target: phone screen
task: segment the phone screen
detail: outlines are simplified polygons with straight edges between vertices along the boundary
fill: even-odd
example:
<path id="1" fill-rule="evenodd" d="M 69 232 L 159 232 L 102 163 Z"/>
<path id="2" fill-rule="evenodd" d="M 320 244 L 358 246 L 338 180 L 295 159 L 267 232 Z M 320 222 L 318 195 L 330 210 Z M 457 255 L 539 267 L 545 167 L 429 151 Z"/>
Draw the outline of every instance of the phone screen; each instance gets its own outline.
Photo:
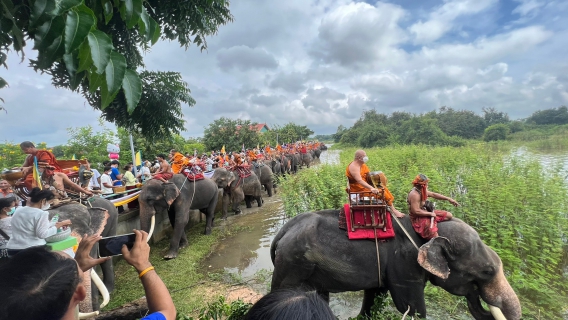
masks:
<path id="1" fill-rule="evenodd" d="M 126 244 L 129 250 L 131 249 L 134 243 L 136 236 L 133 232 L 132 234 L 119 235 L 110 237 L 102 238 L 99 242 L 99 256 L 102 257 L 121 255 L 121 250 L 123 245 Z"/>

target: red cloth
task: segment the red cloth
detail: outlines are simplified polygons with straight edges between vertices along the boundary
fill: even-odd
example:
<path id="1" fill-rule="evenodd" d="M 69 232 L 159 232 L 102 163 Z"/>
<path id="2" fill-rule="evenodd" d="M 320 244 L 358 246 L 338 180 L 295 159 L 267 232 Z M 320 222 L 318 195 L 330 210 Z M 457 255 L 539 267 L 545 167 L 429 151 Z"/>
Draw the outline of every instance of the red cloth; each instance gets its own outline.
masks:
<path id="1" fill-rule="evenodd" d="M 163 178 L 161 179 L 167 180 L 171 179 L 173 177 L 173 173 L 161 173 L 157 174 L 153 177 L 156 179 Z"/>
<path id="2" fill-rule="evenodd" d="M 375 239 L 375 233 L 374 229 L 356 229 L 352 233 L 351 227 L 350 204 L 344 204 L 344 210 L 346 218 L 348 237 L 350 240 L 359 239 Z M 377 228 L 376 232 L 377 234 L 377 239 L 384 239 L 393 238 L 395 235 L 392 225 L 391 215 L 387 211 L 386 218 L 386 232 L 381 229 Z M 359 211 L 354 212 L 354 216 L 355 224 L 364 225 L 364 216 L 362 210 L 357 210 Z M 370 214 L 367 211 L 367 222 L 371 222 Z M 377 215 L 375 215 L 375 219 L 377 219 Z"/>
<path id="3" fill-rule="evenodd" d="M 194 181 L 203 180 L 204 178 L 204 177 L 203 173 L 194 173 L 189 170 L 184 170 L 183 169 L 182 174 L 185 175 L 187 179 Z"/>
<path id="4" fill-rule="evenodd" d="M 423 238 L 427 240 L 431 239 L 438 236 L 438 228 L 437 226 L 438 222 L 442 222 L 445 221 L 448 212 L 443 210 L 433 210 L 436 215 L 432 228 L 430 228 L 431 222 L 431 217 L 427 216 L 416 216 L 411 214 L 410 217 L 414 230 Z"/>

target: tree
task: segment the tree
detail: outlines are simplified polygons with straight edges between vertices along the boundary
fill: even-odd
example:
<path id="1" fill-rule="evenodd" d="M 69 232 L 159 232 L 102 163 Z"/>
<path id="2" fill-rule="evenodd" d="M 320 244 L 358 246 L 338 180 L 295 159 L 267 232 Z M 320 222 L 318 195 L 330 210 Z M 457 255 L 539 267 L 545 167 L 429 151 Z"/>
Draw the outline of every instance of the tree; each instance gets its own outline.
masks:
<path id="1" fill-rule="evenodd" d="M 256 147 L 256 145 L 260 143 L 259 135 L 253 127 L 257 123 L 253 123 L 249 120 L 243 120 L 239 119 L 235 120 L 223 117 L 221 117 L 210 124 L 205 128 L 203 140 L 207 150 L 220 150 L 224 145 L 226 151 L 240 151 L 243 144 L 248 148 Z"/>
<path id="2" fill-rule="evenodd" d="M 487 142 L 492 141 L 503 140 L 507 139 L 507 137 L 509 133 L 509 127 L 505 124 L 501 123 L 499 124 L 495 124 L 486 128 L 484 133 L 483 140 Z"/>
<path id="3" fill-rule="evenodd" d="M 333 139 L 335 143 L 339 143 L 342 137 L 342 136 L 348 129 L 342 125 L 339 125 L 337 129 L 335 134 L 333 134 Z"/>
<path id="4" fill-rule="evenodd" d="M 568 108 L 565 106 L 560 106 L 562 107 L 536 111 L 525 121 L 528 123 L 533 123 L 539 125 L 557 125 L 568 124 Z"/>
<path id="5" fill-rule="evenodd" d="M 279 140 L 283 143 L 289 143 L 298 141 L 302 139 L 307 140 L 309 136 L 313 134 L 314 132 L 306 126 L 302 126 L 289 122 L 279 129 L 278 130 L 279 136 Z"/>
<path id="6" fill-rule="evenodd" d="M 420 117 L 415 117 L 404 122 L 397 131 L 399 140 L 398 143 L 405 144 L 414 144 L 437 145 L 448 145 L 448 136 L 438 127 L 437 120 Z"/>
<path id="7" fill-rule="evenodd" d="M 487 108 L 482 108 L 484 115 L 485 122 L 487 127 L 493 125 L 493 124 L 504 123 L 509 123 L 510 121 L 507 113 L 502 112 L 498 112 L 495 107 L 489 107 Z"/>
<path id="8" fill-rule="evenodd" d="M 433 113 L 428 115 L 437 120 L 437 124 L 444 133 L 449 136 L 456 136 L 468 139 L 476 139 L 481 137 L 486 126 L 484 118 L 475 114 L 474 112 L 467 110 L 457 110 L 447 107 L 441 107 L 438 113 Z"/>
<path id="9" fill-rule="evenodd" d="M 183 127 L 180 104 L 185 102 L 191 106 L 195 103 L 191 98 L 185 82 L 181 81 L 181 75 L 168 72 L 158 72 L 144 71 L 139 74 L 136 70 L 144 67 L 142 51 L 147 50 L 160 39 L 175 40 L 185 47 L 195 44 L 203 50 L 207 48 L 205 37 L 217 33 L 219 26 L 234 20 L 228 9 L 229 0 L 150 0 L 146 1 L 136 0 L 0 0 L 3 15 L 0 24 L 0 63 L 6 67 L 7 51 L 12 50 L 24 57 L 24 48 L 28 39 L 34 39 L 34 50 L 38 50 L 38 59 L 30 61 L 32 67 L 37 71 L 51 75 L 53 85 L 80 92 L 94 108 L 102 111 L 104 118 L 130 130 L 139 132 L 150 138 L 178 133 Z M 0 88 L 6 87 L 6 81 L 0 77 Z"/>
<path id="10" fill-rule="evenodd" d="M 109 160 L 107 149 L 107 143 L 116 144 L 116 138 L 114 132 L 103 125 L 102 120 L 99 125 L 103 126 L 103 130 L 98 132 L 94 131 L 92 126 L 70 128 L 66 128 L 69 136 L 65 152 L 65 158 L 70 159 L 75 155 L 76 159 L 88 158 L 94 168 L 102 169 L 102 163 L 107 160 Z"/>
<path id="11" fill-rule="evenodd" d="M 63 158 L 67 149 L 67 146 L 63 145 L 57 145 L 52 148 L 52 152 L 55 157 L 58 158 Z"/>

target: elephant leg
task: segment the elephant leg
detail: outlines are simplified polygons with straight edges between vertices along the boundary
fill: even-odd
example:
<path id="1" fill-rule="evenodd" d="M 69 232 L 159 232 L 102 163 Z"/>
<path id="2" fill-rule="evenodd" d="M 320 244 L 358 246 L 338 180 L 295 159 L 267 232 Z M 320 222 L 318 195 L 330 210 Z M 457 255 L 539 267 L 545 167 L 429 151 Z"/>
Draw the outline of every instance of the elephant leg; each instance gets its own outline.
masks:
<path id="1" fill-rule="evenodd" d="M 263 202 L 262 197 L 263 196 L 259 196 L 257 197 L 256 198 L 256 199 L 258 203 L 258 207 L 262 207 Z"/>
<path id="2" fill-rule="evenodd" d="M 170 247 L 168 253 L 164 257 L 164 259 L 172 259 L 177 257 L 180 242 L 182 238 L 182 234 L 186 231 L 184 229 L 188 222 L 189 218 L 189 205 L 183 205 L 182 201 L 178 201 L 174 204 L 175 208 L 175 225 L 173 225 L 174 232 L 170 241 Z"/>
<path id="3" fill-rule="evenodd" d="M 252 208 L 251 197 L 252 196 L 247 196 L 249 195 L 245 196 L 245 201 L 247 209 L 248 208 Z"/>
<path id="4" fill-rule="evenodd" d="M 266 188 L 268 193 L 268 197 L 272 197 L 273 193 L 272 183 L 270 181 L 269 183 L 265 185 L 265 189 Z"/>
<path id="5" fill-rule="evenodd" d="M 228 212 L 228 208 L 230 201 L 231 203 L 230 195 L 226 192 L 224 192 L 222 202 L 223 200 L 222 207 L 222 219 L 227 219 Z"/>
<path id="6" fill-rule="evenodd" d="M 378 289 L 367 289 L 369 290 L 364 290 L 364 296 L 362 306 L 360 311 L 360 315 L 363 315 L 369 317 L 371 316 L 371 309 L 374 303 L 375 298 L 378 294 L 382 293 L 382 291 Z"/>
<path id="7" fill-rule="evenodd" d="M 182 235 L 179 244 L 179 249 L 183 249 L 182 248 L 188 247 L 189 243 L 186 235 L 185 232 L 182 232 Z"/>
<path id="8" fill-rule="evenodd" d="M 206 220 L 205 236 L 206 235 L 210 235 L 212 231 L 212 229 L 214 225 L 214 215 L 215 217 L 214 210 L 215 209 L 214 207 L 212 208 L 210 207 L 205 210 Z"/>

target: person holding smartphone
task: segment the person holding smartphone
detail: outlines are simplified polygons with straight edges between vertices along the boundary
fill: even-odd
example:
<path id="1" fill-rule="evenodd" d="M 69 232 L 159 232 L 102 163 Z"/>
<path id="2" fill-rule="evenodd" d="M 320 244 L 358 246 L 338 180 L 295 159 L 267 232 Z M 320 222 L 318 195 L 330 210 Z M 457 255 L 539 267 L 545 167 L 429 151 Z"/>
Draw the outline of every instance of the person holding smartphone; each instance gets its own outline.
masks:
<path id="1" fill-rule="evenodd" d="M 14 256 L 5 264 L 0 267 L 0 291 L 4 295 L 0 307 L 0 318 L 5 319 L 72 320 L 76 319 L 76 306 L 86 298 L 87 291 L 82 282 L 82 274 L 98 264 L 107 261 L 111 257 L 95 259 L 89 255 L 93 245 L 101 239 L 100 235 L 85 236 L 79 244 L 74 260 L 68 255 L 62 252 L 49 251 L 44 247 L 34 247 L 23 250 Z M 174 320 L 176 316 L 176 309 L 165 285 L 156 272 L 149 260 L 150 247 L 147 243 L 148 233 L 135 229 L 136 239 L 130 250 L 124 245 L 121 250 L 125 261 L 136 269 L 143 286 L 150 314 L 141 320 Z M 33 308 L 30 308 L 30 301 L 33 301 Z"/>

